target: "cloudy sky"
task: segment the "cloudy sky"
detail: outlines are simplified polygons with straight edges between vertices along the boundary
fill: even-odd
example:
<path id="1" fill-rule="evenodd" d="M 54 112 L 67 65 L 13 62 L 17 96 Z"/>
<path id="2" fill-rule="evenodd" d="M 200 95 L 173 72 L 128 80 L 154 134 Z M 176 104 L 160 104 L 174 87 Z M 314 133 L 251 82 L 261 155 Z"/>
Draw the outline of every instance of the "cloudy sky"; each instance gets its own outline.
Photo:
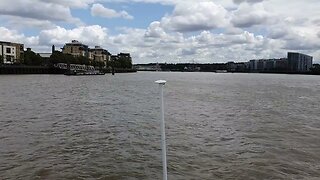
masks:
<path id="1" fill-rule="evenodd" d="M 24 43 L 26 47 L 30 47 L 37 52 L 50 52 L 52 43 L 60 48 L 65 43 L 74 39 L 78 40 L 90 46 L 99 45 L 115 54 L 119 52 L 128 52 L 132 54 L 134 63 L 165 62 L 171 63 L 186 62 L 195 62 L 202 63 L 211 62 L 244 61 L 257 58 L 273 58 L 286 57 L 287 51 L 296 51 L 312 55 L 317 63 L 320 59 L 320 0 L 199 0 L 0 0 L 0 40 Z"/>

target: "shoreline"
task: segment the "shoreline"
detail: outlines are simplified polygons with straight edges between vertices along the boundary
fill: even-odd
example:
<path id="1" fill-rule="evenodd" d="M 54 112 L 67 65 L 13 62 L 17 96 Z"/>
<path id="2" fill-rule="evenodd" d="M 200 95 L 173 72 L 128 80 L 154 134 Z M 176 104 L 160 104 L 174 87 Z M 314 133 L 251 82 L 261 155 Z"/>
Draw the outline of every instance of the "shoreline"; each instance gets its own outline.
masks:
<path id="1" fill-rule="evenodd" d="M 176 72 L 191 73 L 195 72 L 208 73 L 227 74 L 232 74 L 236 73 L 243 74 L 279 74 L 296 75 L 320 75 L 320 73 L 311 73 L 313 72 L 305 73 L 288 72 L 223 72 L 207 71 L 174 71 L 176 70 L 168 71 L 164 71 L 148 70 L 137 70 L 137 72 Z"/>
<path id="2" fill-rule="evenodd" d="M 4 65 L 0 66 L 0 75 L 19 75 L 40 74 L 65 74 L 67 70 L 65 69 L 61 69 L 53 67 L 47 66 L 34 66 L 16 65 Z M 133 69 L 115 69 L 115 73 L 136 73 L 137 71 Z M 107 69 L 102 69 L 101 71 L 107 74 L 111 74 L 112 73 L 111 70 Z"/>

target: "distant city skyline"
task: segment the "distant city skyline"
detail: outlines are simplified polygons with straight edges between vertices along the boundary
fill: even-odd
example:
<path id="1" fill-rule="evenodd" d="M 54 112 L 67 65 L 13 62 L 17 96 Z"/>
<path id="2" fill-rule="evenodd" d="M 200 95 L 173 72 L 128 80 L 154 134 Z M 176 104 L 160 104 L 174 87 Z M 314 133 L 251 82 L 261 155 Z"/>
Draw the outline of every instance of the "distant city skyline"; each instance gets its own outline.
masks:
<path id="1" fill-rule="evenodd" d="M 239 62 L 254 59 L 277 58 L 286 57 L 288 51 L 308 54 L 314 56 L 314 63 L 320 63 L 320 1 L 316 0 L 303 1 L 299 0 L 193 0 L 9 0 L 0 0 L 0 41 L 10 41 L 24 44 L 25 48 L 29 47 L 38 52 L 51 52 L 51 46 L 55 45 L 57 49 L 62 48 L 65 43 L 75 39 L 94 47 L 98 45 L 112 53 L 123 52 L 131 53 L 134 64 L 157 62 L 177 63 L 181 62 L 212 63 L 234 61 Z"/>

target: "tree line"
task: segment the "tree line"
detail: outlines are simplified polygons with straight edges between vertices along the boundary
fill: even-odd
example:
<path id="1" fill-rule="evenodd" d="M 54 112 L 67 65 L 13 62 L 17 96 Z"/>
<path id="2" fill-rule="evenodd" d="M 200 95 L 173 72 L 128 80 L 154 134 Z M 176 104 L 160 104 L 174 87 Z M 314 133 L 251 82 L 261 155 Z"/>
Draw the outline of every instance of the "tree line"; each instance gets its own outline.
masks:
<path id="1" fill-rule="evenodd" d="M 124 57 L 120 57 L 116 60 L 112 60 L 110 63 L 110 66 L 115 68 L 119 68 L 130 69 L 132 68 L 132 62 L 131 58 Z"/>
<path id="2" fill-rule="evenodd" d="M 65 54 L 59 51 L 55 51 L 50 57 L 49 60 L 50 64 L 64 63 L 77 64 L 85 65 L 89 65 L 97 67 L 104 67 L 104 62 L 96 61 L 92 61 L 88 58 L 83 56 L 79 56 L 75 57 L 75 56 L 69 54 Z"/>

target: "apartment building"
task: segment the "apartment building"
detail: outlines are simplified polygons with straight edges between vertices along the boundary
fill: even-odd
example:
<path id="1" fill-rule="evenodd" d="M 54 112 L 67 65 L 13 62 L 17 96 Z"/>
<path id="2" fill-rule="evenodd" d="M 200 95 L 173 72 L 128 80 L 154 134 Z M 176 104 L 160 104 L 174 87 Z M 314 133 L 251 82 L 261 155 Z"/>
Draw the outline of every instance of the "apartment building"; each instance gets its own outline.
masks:
<path id="1" fill-rule="evenodd" d="M 131 61 L 132 61 L 132 59 L 130 53 L 121 53 L 117 55 L 119 56 L 117 57 L 127 59 Z"/>
<path id="2" fill-rule="evenodd" d="M 249 63 L 249 68 L 251 72 L 257 72 L 274 71 L 279 71 L 284 72 L 288 70 L 288 62 L 287 58 L 281 58 L 279 59 L 268 59 L 250 60 Z"/>
<path id="3" fill-rule="evenodd" d="M 74 56 L 82 56 L 90 58 L 89 57 L 89 49 L 88 45 L 83 44 L 80 42 L 76 40 L 72 40 L 72 42 L 70 43 L 66 43 L 62 49 L 62 53 L 66 54 L 70 54 Z"/>
<path id="4" fill-rule="evenodd" d="M 76 57 L 79 56 L 87 57 L 90 61 L 101 62 L 105 63 L 104 64 L 104 68 L 108 66 L 110 61 L 111 61 L 111 53 L 99 46 L 95 46 L 94 48 L 89 48 L 89 46 L 82 43 L 76 40 L 72 40 L 72 42 L 70 43 L 66 43 L 62 49 L 62 52 L 65 54 L 70 54 Z"/>
<path id="5" fill-rule="evenodd" d="M 1 63 L 7 64 L 22 63 L 24 58 L 24 45 L 22 44 L 10 42 L 0 41 L 0 57 L 1 55 L 3 62 Z"/>
<path id="6" fill-rule="evenodd" d="M 102 48 L 99 46 L 95 46 L 95 48 L 90 49 L 89 52 L 89 59 L 95 61 L 99 62 L 103 62 L 105 67 L 107 67 L 111 59 L 111 53 L 110 53 L 106 50 Z"/>
<path id="7" fill-rule="evenodd" d="M 313 57 L 311 56 L 299 53 L 292 52 L 288 52 L 288 62 L 289 70 L 292 72 L 309 72 L 312 67 L 313 61 Z"/>

